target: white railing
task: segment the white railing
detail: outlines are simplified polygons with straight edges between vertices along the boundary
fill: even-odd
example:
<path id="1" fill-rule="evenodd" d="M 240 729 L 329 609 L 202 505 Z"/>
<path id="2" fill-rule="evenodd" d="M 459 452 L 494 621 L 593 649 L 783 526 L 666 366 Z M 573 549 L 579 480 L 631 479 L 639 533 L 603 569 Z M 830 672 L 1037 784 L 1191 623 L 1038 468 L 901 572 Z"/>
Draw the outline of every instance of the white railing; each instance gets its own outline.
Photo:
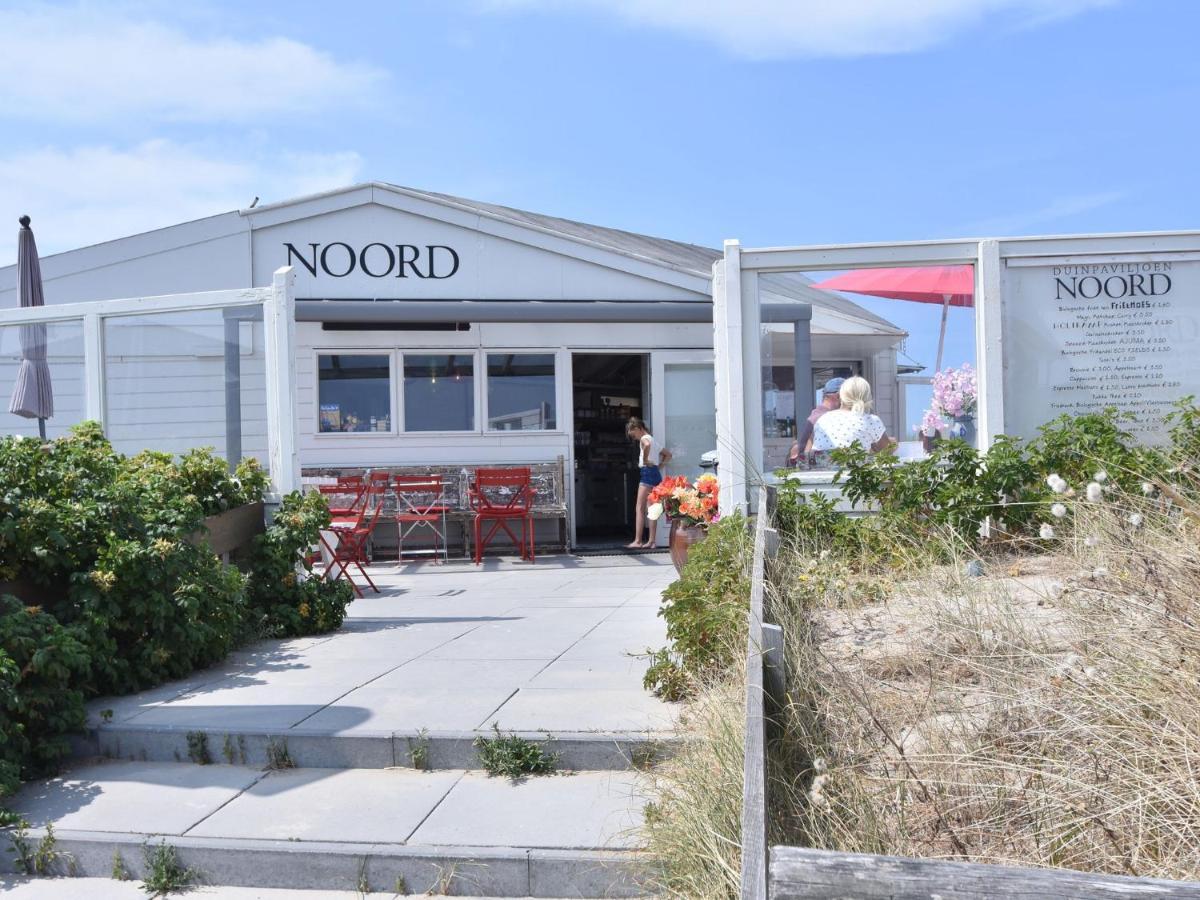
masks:
<path id="1" fill-rule="evenodd" d="M 299 488 L 300 477 L 295 410 L 295 318 L 294 275 L 290 266 L 277 270 L 269 287 L 97 301 L 0 310 L 0 329 L 39 323 L 51 325 L 77 324 L 82 330 L 82 418 L 98 421 L 107 432 L 117 427 L 109 401 L 118 389 L 111 380 L 119 363 L 128 361 L 112 346 L 106 354 L 106 326 L 131 325 L 134 318 L 184 313 L 222 312 L 234 324 L 233 355 L 240 354 L 236 316 L 228 316 L 229 310 L 261 310 L 265 395 L 266 460 L 275 493 L 283 493 Z M 137 449 L 176 449 L 179 444 L 148 434 Z M 178 416 L 189 417 L 189 399 L 176 400 Z M 209 397 L 212 407 L 227 403 L 226 395 Z M 164 347 L 157 349 L 166 354 L 174 348 Z M 234 365 L 234 392 L 238 376 Z M 0 424 L 0 434 L 10 430 Z"/>

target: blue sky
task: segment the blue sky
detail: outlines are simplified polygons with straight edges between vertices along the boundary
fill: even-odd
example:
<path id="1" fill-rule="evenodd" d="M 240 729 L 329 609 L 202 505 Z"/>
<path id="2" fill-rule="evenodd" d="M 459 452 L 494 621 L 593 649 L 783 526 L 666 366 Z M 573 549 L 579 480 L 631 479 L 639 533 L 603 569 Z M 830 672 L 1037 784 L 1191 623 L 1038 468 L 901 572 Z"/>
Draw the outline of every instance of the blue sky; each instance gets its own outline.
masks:
<path id="1" fill-rule="evenodd" d="M 14 220 L 0 239 L 0 262 L 13 259 L 16 215 L 30 212 L 44 253 L 243 206 L 257 195 L 265 202 L 361 180 L 387 180 L 713 246 L 732 236 L 749 246 L 1008 234 L 1196 228 L 1200 223 L 1200 181 L 1196 173 L 1200 69 L 1195 48 L 1200 6 L 1188 0 L 639 0 L 443 0 L 434 2 L 0 4 L 0 134 L 0 205 Z M 914 331 L 909 354 L 932 364 L 937 310 L 885 302 L 884 314 Z M 969 315 L 953 320 L 948 365 L 969 354 Z"/>

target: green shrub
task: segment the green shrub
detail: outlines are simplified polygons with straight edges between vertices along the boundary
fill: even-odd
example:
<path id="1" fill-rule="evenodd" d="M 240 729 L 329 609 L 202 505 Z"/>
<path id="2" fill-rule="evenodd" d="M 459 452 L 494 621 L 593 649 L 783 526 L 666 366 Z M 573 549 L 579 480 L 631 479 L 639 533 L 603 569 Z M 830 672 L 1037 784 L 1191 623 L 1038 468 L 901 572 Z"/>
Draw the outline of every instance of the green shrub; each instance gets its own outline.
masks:
<path id="1" fill-rule="evenodd" d="M 661 651 L 655 655 L 655 664 L 647 678 L 645 686 L 664 696 L 679 697 L 688 692 L 683 687 L 685 681 L 692 683 L 731 666 L 737 659 L 744 641 L 750 586 L 748 569 L 751 544 L 745 517 L 738 514 L 725 518 L 709 527 L 706 539 L 692 546 L 681 576 L 666 589 L 659 614 L 665 619 L 670 646 L 664 656 Z"/>
<path id="2" fill-rule="evenodd" d="M 1075 417 L 1064 415 L 1041 427 L 1037 438 L 1030 442 L 1028 450 L 1030 463 L 1041 477 L 1056 473 L 1074 487 L 1088 484 L 1098 470 L 1104 470 L 1112 481 L 1126 490 L 1136 489 L 1140 480 L 1149 473 L 1162 471 L 1165 460 L 1161 451 L 1137 443 L 1122 425 L 1132 419 L 1132 414 L 1122 414 L 1113 407 L 1099 412 Z M 1183 413 L 1190 406 L 1185 400 L 1176 410 Z"/>
<path id="3" fill-rule="evenodd" d="M 132 540 L 112 540 L 100 550 L 93 570 L 74 575 L 72 593 L 78 613 L 78 627 L 94 651 L 92 689 L 97 693 L 127 693 L 179 677 L 221 659 L 231 651 L 242 632 L 245 607 L 244 577 L 234 568 L 223 566 L 218 558 L 204 547 L 161 537 L 145 543 Z"/>
<path id="4" fill-rule="evenodd" d="M 85 646 L 50 615 L 35 607 L 27 607 L 11 595 L 0 595 L 0 798 L 15 791 L 18 779 L 37 776 L 53 770 L 69 751 L 67 736 L 82 729 L 85 719 L 82 693 L 79 687 L 88 672 L 88 655 Z"/>
<path id="5" fill-rule="evenodd" d="M 82 696 L 141 690 L 219 661 L 240 641 L 250 637 L 325 632 L 339 627 L 352 594 L 349 585 L 307 578 L 300 564 L 329 516 L 321 495 L 287 497 L 274 524 L 257 540 L 245 574 L 223 564 L 202 542 L 193 542 L 206 516 L 262 499 L 268 477 L 255 460 L 243 460 L 234 473 L 206 447 L 179 456 L 149 451 L 128 458 L 115 452 L 96 423 L 82 423 L 64 437 L 48 442 L 0 438 L 0 582 L 13 581 L 35 591 L 44 606 L 28 608 L 9 597 L 0 608 L 0 795 L 13 790 L 19 778 L 50 770 L 66 750 L 65 735 L 83 727 Z"/>
<path id="6" fill-rule="evenodd" d="M 344 580 L 329 581 L 313 575 L 308 550 L 319 541 L 319 531 L 330 524 L 327 503 L 319 493 L 302 494 L 294 492 L 283 498 L 271 524 L 255 541 L 248 587 L 248 623 L 256 636 L 295 636 L 328 632 L 337 629 L 342 623 L 347 605 L 353 600 L 353 588 Z"/>

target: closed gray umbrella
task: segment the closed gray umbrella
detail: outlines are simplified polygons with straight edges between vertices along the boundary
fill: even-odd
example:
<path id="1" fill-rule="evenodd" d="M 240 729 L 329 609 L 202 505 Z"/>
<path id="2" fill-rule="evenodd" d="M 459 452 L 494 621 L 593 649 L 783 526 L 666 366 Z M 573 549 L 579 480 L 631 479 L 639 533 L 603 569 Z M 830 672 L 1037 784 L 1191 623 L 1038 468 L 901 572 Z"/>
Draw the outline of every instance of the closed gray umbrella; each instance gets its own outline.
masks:
<path id="1" fill-rule="evenodd" d="M 22 357 L 9 408 L 9 412 L 28 418 L 38 418 L 41 438 L 46 438 L 45 420 L 53 416 L 53 394 L 49 367 L 46 358 L 47 330 L 46 323 L 21 326 L 20 337 Z M 39 259 L 29 216 L 22 216 L 19 221 L 17 273 L 18 277 L 19 303 L 22 308 L 44 306 L 43 290 Z"/>

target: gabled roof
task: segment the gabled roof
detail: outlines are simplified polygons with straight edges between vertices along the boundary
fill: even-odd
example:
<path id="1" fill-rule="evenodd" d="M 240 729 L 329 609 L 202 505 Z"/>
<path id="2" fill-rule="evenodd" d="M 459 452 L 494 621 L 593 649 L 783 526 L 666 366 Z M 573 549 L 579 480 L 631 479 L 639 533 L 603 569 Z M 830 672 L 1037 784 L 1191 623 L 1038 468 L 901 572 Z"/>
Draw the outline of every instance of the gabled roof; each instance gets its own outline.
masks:
<path id="1" fill-rule="evenodd" d="M 710 277 L 713 263 L 722 257 L 721 252 L 710 248 L 581 222 L 435 192 L 424 191 L 397 185 L 385 184 L 381 186 L 393 188 L 437 202 L 447 203 L 473 210 L 479 213 L 556 233 L 565 237 L 606 246 L 611 249 L 700 274 L 706 277 Z"/>
<path id="2" fill-rule="evenodd" d="M 695 290 L 705 290 L 692 279 L 709 282 L 713 263 L 723 257 L 720 250 L 436 192 L 376 181 L 367 182 L 212 216 L 42 257 L 45 265 L 49 260 L 55 275 L 85 270 L 111 262 L 115 244 L 120 258 L 134 258 L 240 231 L 253 226 L 256 218 L 287 220 L 295 209 L 296 218 L 319 214 L 319 208 L 366 202 L 386 202 L 390 196 L 400 203 L 404 197 L 503 223 L 512 228 L 522 229 L 636 260 L 632 265 L 659 267 L 677 272 Z M 840 295 L 814 288 L 809 280 L 800 274 L 774 274 L 763 276 L 763 290 L 775 300 L 806 302 L 833 320 L 842 320 L 874 334 L 903 336 L 903 330 Z M 0 267 L 0 286 L 15 276 L 15 266 Z"/>
<path id="3" fill-rule="evenodd" d="M 659 262 L 670 267 L 692 272 L 706 278 L 710 276 L 713 263 L 722 258 L 722 252 L 715 249 L 581 222 L 455 196 L 380 182 L 379 186 L 472 210 L 478 213 L 556 233 L 566 237 L 604 246 L 621 253 Z M 810 279 L 797 273 L 763 276 L 764 289 L 780 298 L 805 302 L 838 316 L 870 323 L 878 333 L 906 334 L 892 323 L 837 294 L 813 287 Z"/>

